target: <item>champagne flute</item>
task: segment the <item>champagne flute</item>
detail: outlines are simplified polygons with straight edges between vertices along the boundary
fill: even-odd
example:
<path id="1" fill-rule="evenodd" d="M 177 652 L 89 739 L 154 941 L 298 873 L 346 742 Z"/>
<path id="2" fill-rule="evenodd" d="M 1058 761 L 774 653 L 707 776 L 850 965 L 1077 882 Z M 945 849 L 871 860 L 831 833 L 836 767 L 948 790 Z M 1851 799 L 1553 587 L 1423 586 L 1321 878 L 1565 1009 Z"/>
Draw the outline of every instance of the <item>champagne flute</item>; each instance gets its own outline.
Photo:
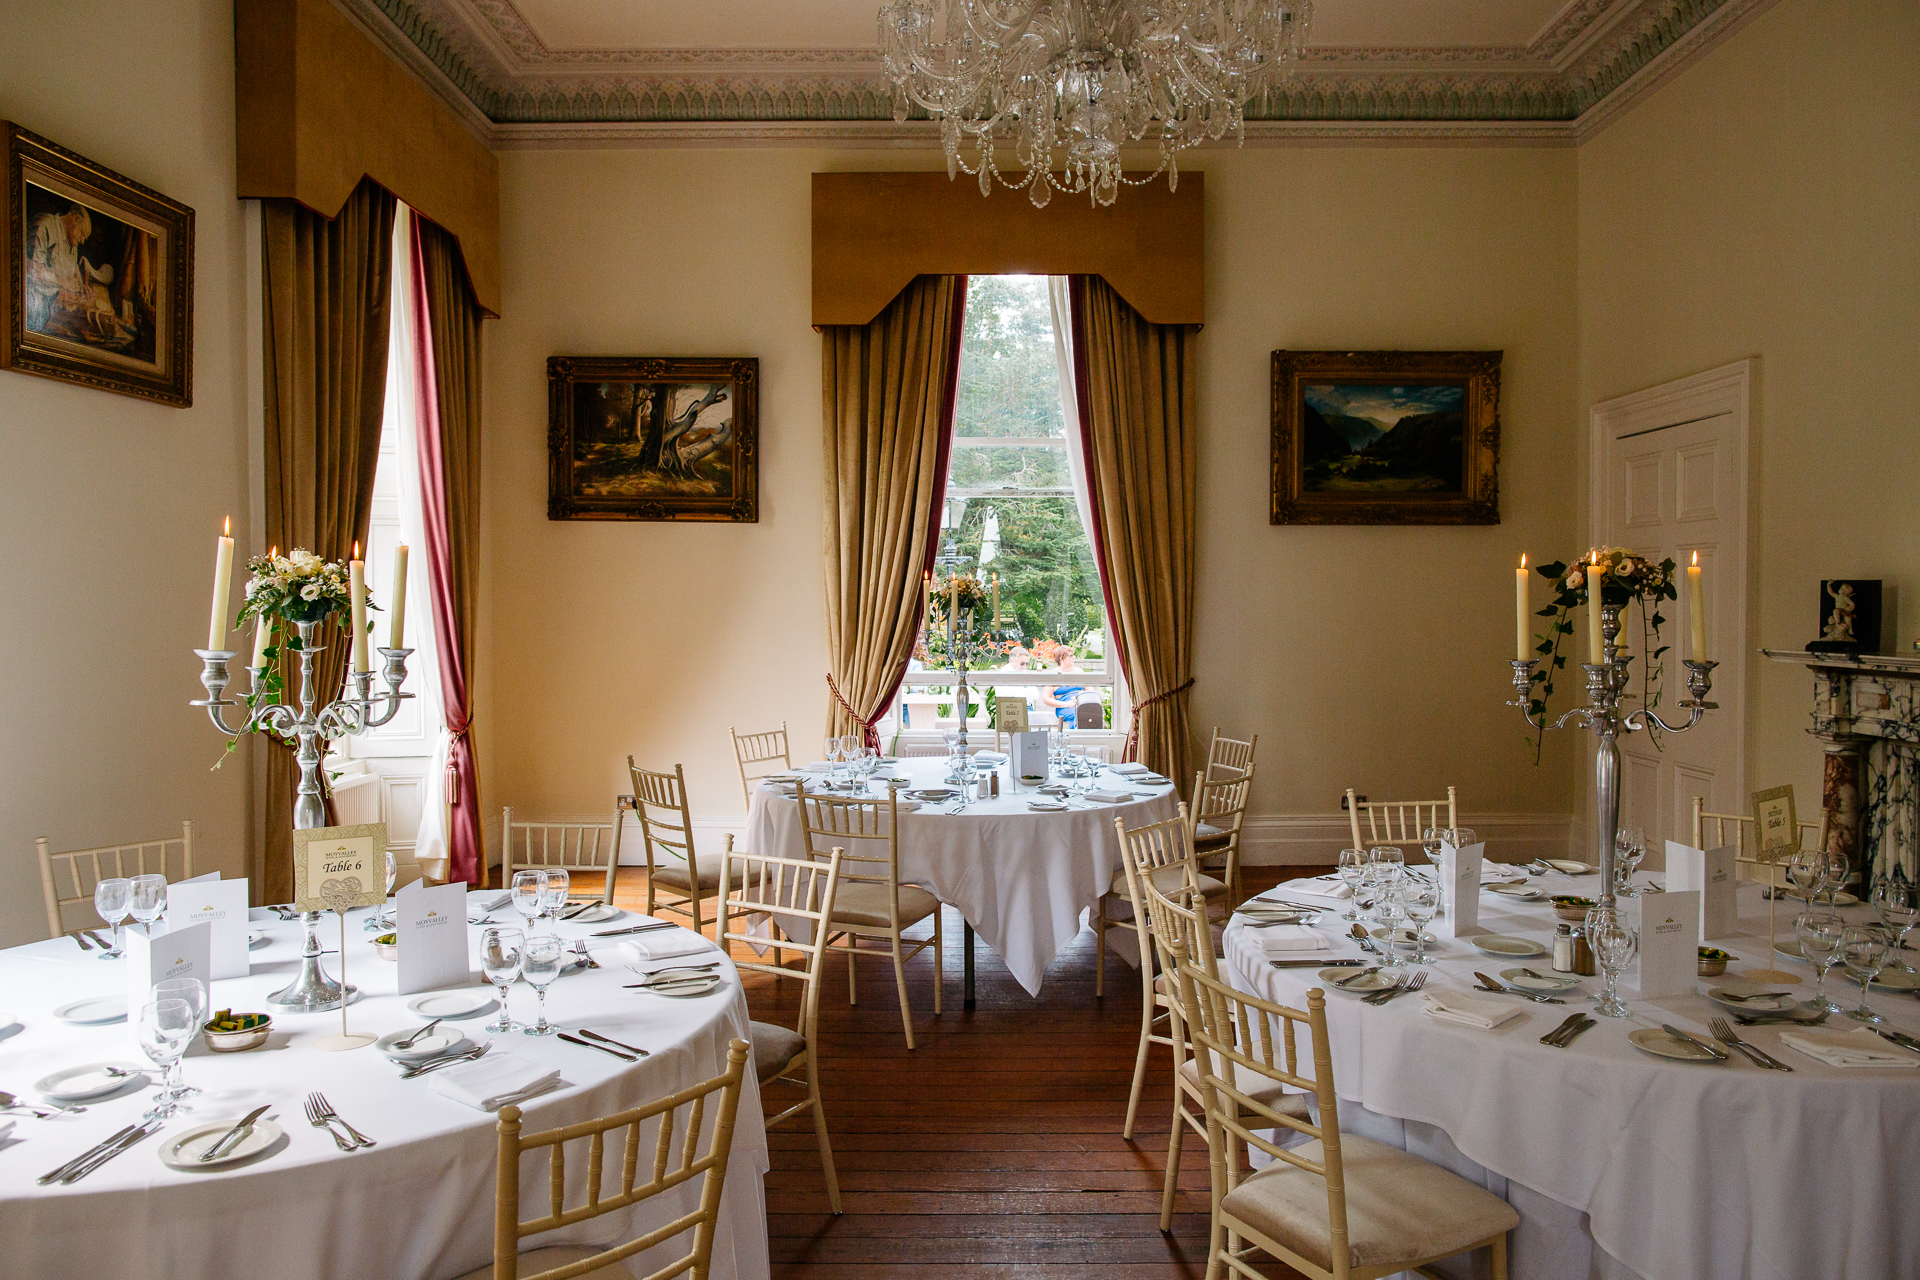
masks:
<path id="1" fill-rule="evenodd" d="M 1350 922 L 1358 919 L 1356 908 L 1368 867 L 1368 860 L 1365 851 L 1355 848 L 1347 848 L 1339 851 L 1337 866 L 1338 875 L 1350 892 L 1348 909 L 1341 918 Z"/>
<path id="2" fill-rule="evenodd" d="M 570 872 L 563 867 L 550 867 L 544 872 L 545 880 L 541 892 L 541 900 L 552 923 L 552 932 L 557 936 L 561 912 L 567 906 L 570 895 Z"/>
<path id="3" fill-rule="evenodd" d="M 547 883 L 547 872 L 539 869 L 525 869 L 514 872 L 510 885 L 511 904 L 523 918 L 528 929 L 545 910 L 544 896 Z"/>
<path id="4" fill-rule="evenodd" d="M 94 895 L 95 912 L 113 929 L 113 948 L 100 956 L 103 960 L 122 956 L 121 930 L 124 920 L 128 917 L 131 899 L 132 883 L 128 878 L 103 878 L 97 882 Z"/>
<path id="5" fill-rule="evenodd" d="M 547 987 L 558 977 L 568 951 L 563 940 L 556 936 L 532 938 L 526 943 L 522 953 L 521 973 L 527 983 L 535 988 L 539 998 L 537 1023 L 523 1028 L 524 1034 L 532 1036 L 552 1035 L 557 1029 L 546 1020 L 545 999 Z"/>
<path id="6" fill-rule="evenodd" d="M 1617 915 L 1611 904 L 1604 902 L 1590 910 L 1585 921 L 1585 932 L 1604 977 L 1604 992 L 1595 998 L 1597 1012 L 1608 1017 L 1628 1017 L 1631 1011 L 1619 998 L 1616 990 L 1619 976 L 1637 952 L 1638 932 Z"/>
<path id="7" fill-rule="evenodd" d="M 520 976 L 525 937 L 521 930 L 501 927 L 489 927 L 483 931 L 480 943 L 482 973 L 496 988 L 501 1008 L 498 1022 L 484 1027 L 487 1032 L 508 1033 L 516 1026 L 508 1016 L 507 988 Z"/>
<path id="8" fill-rule="evenodd" d="M 130 912 L 134 919 L 142 924 L 147 937 L 152 938 L 151 926 L 165 911 L 167 899 L 167 881 L 163 875 L 147 874 L 133 877 L 131 883 Z"/>
<path id="9" fill-rule="evenodd" d="M 208 1014 L 208 996 L 206 984 L 196 978 L 175 978 L 155 983 L 150 990 L 149 1003 L 164 1000 L 181 1000 L 188 1004 L 192 1012 L 196 1030 L 206 1022 Z M 177 1058 L 169 1068 L 166 1084 L 167 1096 L 175 1101 L 202 1091 L 184 1084 L 181 1060 Z"/>
<path id="10" fill-rule="evenodd" d="M 1883 876 L 1876 881 L 1871 898 L 1876 916 L 1891 936 L 1893 954 L 1888 965 L 1910 973 L 1916 970 L 1897 955 L 1904 948 L 1906 936 L 1920 921 L 1920 891 L 1913 885 L 1896 880 L 1889 876 Z"/>
<path id="11" fill-rule="evenodd" d="M 1808 911 L 1797 917 L 1795 931 L 1802 956 L 1817 969 L 1816 995 L 1799 1006 L 1811 1012 L 1844 1012 L 1843 1008 L 1827 996 L 1824 988 L 1828 972 L 1839 960 L 1846 927 L 1843 918 L 1836 914 Z"/>
<path id="12" fill-rule="evenodd" d="M 200 1026 L 192 1005 L 181 999 L 147 1000 L 137 1015 L 137 1036 L 141 1049 L 156 1066 L 162 1069 L 163 1079 L 171 1079 L 175 1067 Z M 148 1118 L 163 1118 L 174 1114 L 181 1109 L 177 1095 L 165 1087 L 148 1114 Z"/>
<path id="13" fill-rule="evenodd" d="M 1841 948 L 1842 960 L 1849 973 L 1861 982 L 1861 1000 L 1857 1009 L 1843 1011 L 1843 1016 L 1865 1023 L 1883 1023 L 1885 1019 L 1871 1010 L 1868 1004 L 1868 993 L 1871 982 L 1879 975 L 1891 953 L 1888 936 L 1878 925 L 1853 925 L 1845 928 Z"/>

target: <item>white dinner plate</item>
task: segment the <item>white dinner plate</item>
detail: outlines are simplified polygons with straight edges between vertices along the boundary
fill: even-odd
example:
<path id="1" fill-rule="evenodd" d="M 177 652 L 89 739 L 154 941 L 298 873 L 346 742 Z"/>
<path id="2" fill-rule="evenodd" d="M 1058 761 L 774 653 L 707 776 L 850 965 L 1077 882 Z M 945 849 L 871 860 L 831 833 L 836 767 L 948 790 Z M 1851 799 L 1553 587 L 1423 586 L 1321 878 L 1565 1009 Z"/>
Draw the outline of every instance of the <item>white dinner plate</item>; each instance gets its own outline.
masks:
<path id="1" fill-rule="evenodd" d="M 1534 971 L 1539 976 L 1529 975 L 1524 968 L 1510 968 L 1500 971 L 1499 976 L 1506 984 L 1525 990 L 1544 993 L 1567 990 L 1579 985 L 1580 979 L 1576 975 Z"/>
<path id="2" fill-rule="evenodd" d="M 492 1010 L 496 1004 L 490 988 L 485 990 L 467 989 L 435 992 L 420 996 L 409 1002 L 407 1008 L 415 1014 L 428 1019 L 437 1018 L 456 1020 L 473 1017 Z"/>
<path id="3" fill-rule="evenodd" d="M 160 1159 L 171 1168 L 184 1171 L 217 1169 L 249 1158 L 268 1148 L 282 1136 L 282 1129 L 271 1120 L 263 1118 L 255 1122 L 248 1133 L 225 1154 L 211 1161 L 202 1162 L 197 1157 L 212 1146 L 238 1122 L 239 1116 L 227 1120 L 195 1126 L 166 1141 L 159 1150 Z"/>
<path id="4" fill-rule="evenodd" d="M 1596 874 L 1599 869 L 1595 866 L 1581 862 L 1569 860 L 1542 859 L 1546 865 L 1561 873 L 1574 876 Z"/>
<path id="5" fill-rule="evenodd" d="M 1714 987 L 1705 992 L 1708 998 L 1726 1007 L 1747 1012 L 1760 1013 L 1777 1013 L 1791 1011 L 1799 1002 L 1790 994 L 1771 995 L 1765 999 L 1736 1000 L 1727 997 L 1734 995 L 1759 994 L 1767 989 L 1763 987 L 1750 986 L 1741 991 L 1731 987 Z"/>
<path id="6" fill-rule="evenodd" d="M 113 1093 L 127 1086 L 144 1087 L 149 1080 L 141 1064 L 125 1061 L 116 1061 L 109 1063 L 95 1063 L 65 1068 L 50 1074 L 35 1083 L 35 1090 L 45 1096 L 64 1102 L 83 1101 Z M 131 1071 L 131 1076 L 110 1076 L 102 1069 L 108 1066 Z"/>
<path id="7" fill-rule="evenodd" d="M 959 795 L 957 791 L 947 788 L 926 788 L 905 792 L 910 798 L 936 802 L 951 799 Z"/>
<path id="8" fill-rule="evenodd" d="M 128 1003 L 126 997 L 108 996 L 89 998 L 68 1003 L 54 1010 L 54 1016 L 64 1021 L 77 1024 L 101 1024 L 126 1019 L 128 1012 Z"/>
<path id="9" fill-rule="evenodd" d="M 1630 1033 L 1628 1039 L 1636 1048 L 1653 1055 L 1675 1060 L 1705 1063 L 1719 1063 L 1728 1060 L 1711 1053 L 1697 1044 L 1675 1037 L 1664 1031 L 1656 1028 L 1644 1028 Z"/>
<path id="10" fill-rule="evenodd" d="M 1329 987 L 1350 995 L 1366 995 L 1400 985 L 1398 974 L 1384 969 L 1356 979 L 1344 986 L 1338 985 L 1343 978 L 1354 979 L 1357 971 L 1352 969 L 1328 968 L 1317 971 L 1316 977 Z"/>
<path id="11" fill-rule="evenodd" d="M 1487 891 L 1520 900 L 1538 900 L 1544 896 L 1543 891 L 1529 884 L 1523 883 L 1503 882 L 1495 884 L 1483 886 Z"/>
<path id="12" fill-rule="evenodd" d="M 1471 938 L 1472 944 L 1479 950 L 1486 954 L 1516 958 L 1530 958 L 1549 954 L 1548 949 L 1536 941 L 1500 935 L 1484 935 Z"/>
<path id="13" fill-rule="evenodd" d="M 576 924 L 600 924 L 617 919 L 625 914 L 623 910 L 611 904 L 601 902 L 576 915 L 570 917 L 564 922 Z"/>
<path id="14" fill-rule="evenodd" d="M 703 997 L 710 994 L 722 985 L 722 979 L 716 975 L 711 975 L 702 981 L 682 986 L 667 987 L 658 989 L 651 987 L 639 987 L 633 988 L 650 994 L 667 998 L 691 999 Z"/>
<path id="15" fill-rule="evenodd" d="M 396 1042 L 407 1038 L 419 1031 L 417 1027 L 396 1031 L 381 1037 L 375 1044 L 377 1050 L 398 1061 L 412 1061 L 458 1051 L 458 1046 L 466 1044 L 466 1037 L 457 1031 L 439 1031 L 423 1036 L 406 1050 L 394 1048 Z"/>
<path id="16" fill-rule="evenodd" d="M 1875 979 L 1872 986 L 1886 990 L 1903 992 L 1920 990 L 1920 974 L 1911 973 L 1903 970 L 1883 969 Z M 4 1029 L 6 1015 L 0 1013 L 0 1029 Z"/>
<path id="17" fill-rule="evenodd" d="M 255 929 L 249 929 L 249 949 L 257 949 L 268 944 L 271 940 L 265 932 Z"/>

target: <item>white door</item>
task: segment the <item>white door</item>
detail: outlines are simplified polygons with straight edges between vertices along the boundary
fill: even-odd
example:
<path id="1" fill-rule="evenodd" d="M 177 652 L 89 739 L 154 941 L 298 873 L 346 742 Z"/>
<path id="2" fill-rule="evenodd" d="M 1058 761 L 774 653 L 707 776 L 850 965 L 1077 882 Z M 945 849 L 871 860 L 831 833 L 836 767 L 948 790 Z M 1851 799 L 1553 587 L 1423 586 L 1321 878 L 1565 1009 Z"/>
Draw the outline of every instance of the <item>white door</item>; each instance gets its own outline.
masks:
<path id="1" fill-rule="evenodd" d="M 1690 626 L 1684 569 L 1696 553 L 1703 570 L 1707 658 L 1717 661 L 1710 700 L 1720 704 L 1689 732 L 1654 736 L 1645 732 L 1623 736 L 1621 824 L 1645 828 L 1650 843 L 1649 868 L 1663 866 L 1665 839 L 1690 840 L 1692 799 L 1699 795 L 1709 811 L 1742 812 L 1746 809 L 1743 749 L 1745 638 L 1748 361 L 1597 405 L 1593 412 L 1595 539 L 1603 544 L 1628 547 L 1657 561 L 1673 558 L 1679 599 L 1661 602 L 1664 619 L 1657 642 L 1642 629 L 1648 620 L 1637 604 L 1629 611 L 1621 639 L 1633 656 L 1632 707 L 1644 705 L 1648 670 L 1659 672 L 1654 710 L 1669 722 L 1683 721 Z"/>

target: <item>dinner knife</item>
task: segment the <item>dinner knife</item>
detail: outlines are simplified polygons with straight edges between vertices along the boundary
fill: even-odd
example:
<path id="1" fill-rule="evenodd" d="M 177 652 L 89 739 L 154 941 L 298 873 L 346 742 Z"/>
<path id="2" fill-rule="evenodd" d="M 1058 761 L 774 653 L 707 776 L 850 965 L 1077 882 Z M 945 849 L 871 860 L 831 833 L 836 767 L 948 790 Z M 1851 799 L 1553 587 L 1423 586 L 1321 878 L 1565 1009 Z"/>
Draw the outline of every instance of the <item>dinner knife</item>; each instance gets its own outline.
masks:
<path id="1" fill-rule="evenodd" d="M 251 1112 L 224 1134 L 205 1151 L 197 1157 L 199 1162 L 209 1162 L 223 1155 L 243 1138 L 252 1131 L 255 1123 L 270 1107 L 262 1105 Z"/>
<path id="2" fill-rule="evenodd" d="M 75 941 L 83 952 L 92 951 L 92 946 L 80 931 L 72 931 L 67 935 Z"/>
<path id="3" fill-rule="evenodd" d="M 407 1080 L 457 1063 L 476 1060 L 486 1055 L 490 1051 L 491 1045 L 482 1045 L 476 1049 L 457 1054 L 431 1059 L 426 1062 L 402 1071 L 400 1079 Z"/>
<path id="4" fill-rule="evenodd" d="M 1570 1015 L 1557 1027 L 1540 1038 L 1540 1043 L 1556 1047 L 1563 1047 L 1559 1042 L 1560 1037 L 1571 1030 L 1574 1026 L 1586 1017 L 1585 1012 L 1577 1012 Z"/>
<path id="5" fill-rule="evenodd" d="M 612 1045 L 641 1057 L 651 1056 L 649 1051 L 606 1036 L 587 1028 L 581 1028 L 580 1034 L 585 1037 Z"/>
<path id="6" fill-rule="evenodd" d="M 583 1047 L 595 1049 L 630 1063 L 638 1061 L 636 1057 L 613 1048 L 597 1044 L 564 1032 L 559 1032 L 558 1037 L 562 1040 Z"/>
<path id="7" fill-rule="evenodd" d="M 1480 982 L 1484 988 L 1492 992 L 1511 995 L 1539 1003 L 1564 1004 L 1564 999 L 1540 995 L 1500 984 L 1483 973 L 1474 970 L 1474 975 Z"/>
<path id="8" fill-rule="evenodd" d="M 1920 1052 L 1920 1040 L 1898 1031 L 1869 1024 L 1874 1031 L 1883 1038 L 1901 1047 Z"/>
<path id="9" fill-rule="evenodd" d="M 1276 968 L 1286 969 L 1293 968 L 1336 968 L 1359 967 L 1368 963 L 1364 958 L 1345 958 L 1337 959 L 1269 960 L 1270 965 Z"/>
<path id="10" fill-rule="evenodd" d="M 1730 1055 L 1722 1048 L 1689 1034 L 1670 1024 L 1661 1024 L 1661 1029 L 1672 1037 L 1692 1044 L 1712 1054 L 1716 1059 L 1724 1061 L 1729 1059 Z"/>
<path id="11" fill-rule="evenodd" d="M 37 1179 L 38 1185 L 47 1185 L 76 1168 L 117 1142 L 122 1140 L 132 1133 L 136 1126 L 129 1125 L 74 1157 L 62 1165 Z"/>
<path id="12" fill-rule="evenodd" d="M 1570 1046 L 1572 1042 L 1587 1031 L 1598 1025 L 1598 1021 L 1590 1016 L 1582 1015 L 1584 1020 L 1567 1032 L 1558 1042 L 1558 1047 L 1566 1048 Z"/>
<path id="13" fill-rule="evenodd" d="M 110 952 L 112 949 L 110 944 L 105 940 L 101 936 L 97 931 L 90 929 L 84 929 L 81 932 L 90 937 L 101 950 Z"/>
<path id="14" fill-rule="evenodd" d="M 130 1134 L 109 1145 L 72 1170 L 64 1174 L 57 1180 L 63 1185 L 69 1185 L 89 1175 L 103 1165 L 154 1133 L 162 1126 L 162 1119 L 156 1117 L 145 1121 Z"/>
<path id="15" fill-rule="evenodd" d="M 624 927 L 612 930 L 602 931 L 593 935 L 595 937 L 612 937 L 658 930 L 680 928 L 679 923 L 662 921 L 644 925 Z"/>

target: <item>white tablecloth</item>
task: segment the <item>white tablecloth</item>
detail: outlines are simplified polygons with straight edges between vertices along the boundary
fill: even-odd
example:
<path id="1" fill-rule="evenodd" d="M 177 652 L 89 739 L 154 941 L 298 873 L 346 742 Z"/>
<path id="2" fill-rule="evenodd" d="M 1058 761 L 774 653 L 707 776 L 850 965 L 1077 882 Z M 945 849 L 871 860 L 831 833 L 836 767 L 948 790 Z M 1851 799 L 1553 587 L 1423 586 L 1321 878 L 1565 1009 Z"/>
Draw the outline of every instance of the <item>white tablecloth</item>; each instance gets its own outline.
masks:
<path id="1" fill-rule="evenodd" d="M 1119 839 L 1113 824 L 1117 814 L 1132 828 L 1176 815 L 1176 798 L 1171 784 L 1138 788 L 1153 794 L 1115 805 L 1077 799 L 1066 812 L 1033 812 L 1027 805 L 1040 792 L 1011 782 L 1002 766 L 1002 796 L 988 800 L 972 800 L 957 814 L 932 805 L 902 815 L 899 841 L 900 881 L 921 885 L 960 911 L 1029 993 L 1037 995 L 1048 963 L 1081 932 L 1084 911 L 1095 907 L 1121 869 Z M 805 856 L 798 801 L 767 784 L 756 787 L 750 803 L 746 848 L 755 853 L 796 858 Z M 913 787 L 944 785 L 947 768 L 944 758 L 904 758 L 890 772 L 911 778 Z M 1132 792 L 1133 786 L 1114 773 L 1104 771 L 1094 788 Z"/>
<path id="2" fill-rule="evenodd" d="M 1515 1280 L 1636 1274 L 1652 1280 L 1813 1280 L 1821 1276 L 1884 1280 L 1920 1273 L 1920 1070 L 1829 1068 L 1781 1044 L 1779 1026 L 1740 1028 L 1740 1034 L 1795 1069 L 1792 1074 L 1761 1070 L 1739 1058 L 1718 1066 L 1662 1061 L 1630 1046 L 1628 1032 L 1666 1022 L 1705 1038 L 1707 1017 L 1725 1012 L 1702 994 L 1632 1004 L 1632 1019 L 1603 1019 L 1565 1051 L 1543 1046 L 1538 1038 L 1588 1002 L 1569 992 L 1566 1006 L 1519 1003 L 1527 1015 L 1486 1032 L 1440 1022 L 1422 1012 L 1418 995 L 1375 1008 L 1330 990 L 1327 1019 L 1343 1128 L 1401 1144 L 1500 1191 L 1523 1213 L 1511 1260 Z M 1228 980 L 1255 994 L 1302 1008 L 1315 970 L 1272 968 L 1235 922 L 1224 938 Z M 1523 903 L 1482 892 L 1481 925 L 1499 933 L 1550 941 L 1554 920 L 1545 903 Z M 1712 941 L 1740 957 L 1729 975 L 1766 965 L 1767 909 L 1755 885 L 1739 891 L 1741 935 Z M 1476 968 L 1491 976 L 1520 962 L 1483 955 L 1464 942 L 1448 942 L 1429 971 L 1428 987 L 1470 989 Z M 1899 1029 L 1920 1034 L 1920 1001 L 1876 989 L 1871 1002 Z M 1538 882 L 1549 892 L 1592 895 L 1598 879 L 1549 876 Z M 1835 969 L 1828 992 L 1849 1008 L 1860 992 Z M 1809 975 L 1806 964 L 1779 956 L 1779 967 Z M 1793 903 L 1781 903 L 1781 930 L 1789 931 Z M 1835 1014 L 1825 1026 L 1842 1030 L 1858 1025 Z M 1871 918 L 1858 907 L 1841 909 L 1849 920 Z M 1582 991 L 1598 991 L 1598 977 L 1583 979 Z M 1811 977 L 1794 992 L 1811 995 Z M 1725 980 L 1700 980 L 1700 992 Z"/>
<path id="3" fill-rule="evenodd" d="M 444 1280 L 488 1264 L 492 1256 L 495 1118 L 430 1091 L 431 1074 L 407 1082 L 375 1047 L 330 1054 L 310 1046 L 341 1027 L 339 1012 L 303 1015 L 275 1012 L 264 999 L 296 973 L 302 927 L 256 910 L 272 942 L 254 951 L 252 975 L 212 983 L 214 1008 L 273 1013 L 275 1028 L 269 1047 L 214 1056 L 199 1041 L 184 1062 L 186 1082 L 203 1090 L 167 1127 L 73 1186 L 38 1187 L 34 1179 L 139 1117 L 155 1097 L 152 1087 L 89 1104 L 85 1115 L 45 1121 L 20 1115 L 0 1154 L 0 1270 L 9 1280 L 46 1280 L 82 1273 L 128 1280 L 273 1276 L 278 1280 Z M 668 999 L 621 988 L 636 979 L 607 938 L 589 944 L 604 968 L 565 975 L 548 989 L 549 1018 L 569 1031 L 584 1026 L 652 1051 L 635 1065 L 550 1037 L 481 1031 L 495 1014 L 441 1025 L 561 1070 L 562 1088 L 522 1103 L 528 1133 L 612 1113 L 665 1095 L 723 1071 L 729 1040 L 749 1037 L 745 995 L 729 963 L 723 987 L 701 1000 Z M 143 1061 L 124 1022 L 81 1028 L 54 1019 L 50 1011 L 75 998 L 124 992 L 123 963 L 98 959 L 64 938 L 0 952 L 0 1004 L 23 1024 L 0 1040 L 0 1087 L 35 1101 L 32 1083 L 59 1068 L 91 1062 Z M 763 1280 L 769 1272 L 762 1177 L 769 1166 L 757 1086 L 750 1068 L 741 1099 L 713 1260 L 713 1276 Z M 226 1170 L 177 1172 L 157 1158 L 164 1139 L 192 1125 L 239 1115 L 265 1102 L 287 1137 L 257 1158 Z M 350 1029 L 382 1033 L 423 1024 L 396 993 L 396 966 L 376 957 L 358 911 L 347 920 L 348 979 L 367 994 L 349 1009 Z M 612 1214 L 527 1244 L 620 1242 L 696 1206 L 697 1182 L 627 1213 Z M 348 1156 L 304 1120 L 302 1100 L 315 1089 L 377 1146 Z M 521 1176 L 526 1217 L 545 1208 L 547 1150 L 529 1154 Z M 684 1235 L 631 1261 L 641 1275 L 689 1246 Z M 509 994 L 515 1020 L 534 1016 L 535 992 L 519 984 Z M 615 924 L 559 927 L 568 939 L 641 920 L 630 912 Z M 323 946 L 336 946 L 337 925 L 331 916 L 322 923 Z M 582 1162 L 569 1148 L 570 1186 Z"/>

